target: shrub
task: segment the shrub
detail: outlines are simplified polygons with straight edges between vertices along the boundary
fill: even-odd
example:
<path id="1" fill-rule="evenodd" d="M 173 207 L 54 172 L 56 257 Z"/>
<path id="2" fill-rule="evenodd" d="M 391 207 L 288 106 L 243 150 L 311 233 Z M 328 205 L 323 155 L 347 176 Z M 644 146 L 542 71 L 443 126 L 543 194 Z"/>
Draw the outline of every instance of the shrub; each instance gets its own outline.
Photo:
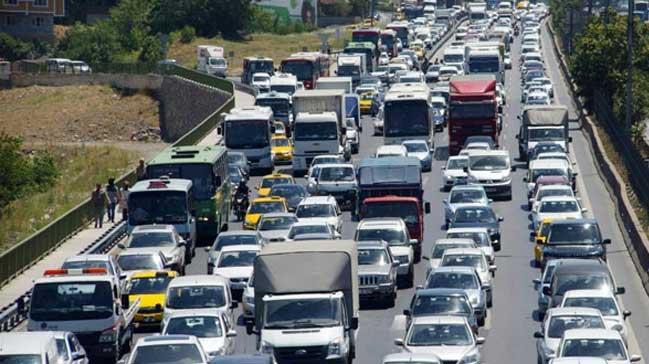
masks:
<path id="1" fill-rule="evenodd" d="M 192 42 L 195 39 L 196 35 L 196 31 L 192 26 L 186 25 L 180 31 L 180 42 L 187 44 Z"/>

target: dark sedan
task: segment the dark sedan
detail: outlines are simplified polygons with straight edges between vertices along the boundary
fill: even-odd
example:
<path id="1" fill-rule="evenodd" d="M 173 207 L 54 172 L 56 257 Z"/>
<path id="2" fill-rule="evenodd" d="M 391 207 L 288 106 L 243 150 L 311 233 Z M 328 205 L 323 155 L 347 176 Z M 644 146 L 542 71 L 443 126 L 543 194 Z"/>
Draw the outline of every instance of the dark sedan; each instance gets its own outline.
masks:
<path id="1" fill-rule="evenodd" d="M 277 184 L 272 186 L 269 196 L 273 196 L 282 197 L 286 199 L 288 205 L 289 211 L 295 211 L 298 205 L 304 198 L 308 196 L 306 189 L 302 185 L 294 184 Z"/>
<path id="2" fill-rule="evenodd" d="M 500 223 L 504 218 L 497 216 L 491 206 L 476 206 L 468 205 L 466 206 L 459 206 L 456 210 L 450 224 L 450 228 L 457 228 L 478 227 L 487 228 L 489 232 L 492 241 L 494 245 L 500 245 Z"/>

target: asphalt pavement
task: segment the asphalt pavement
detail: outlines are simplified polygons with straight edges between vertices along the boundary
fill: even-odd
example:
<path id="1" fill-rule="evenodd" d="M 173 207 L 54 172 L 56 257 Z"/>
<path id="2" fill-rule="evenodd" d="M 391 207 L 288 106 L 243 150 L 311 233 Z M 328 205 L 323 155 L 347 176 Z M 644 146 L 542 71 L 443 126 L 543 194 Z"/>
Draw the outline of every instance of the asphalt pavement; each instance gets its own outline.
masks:
<path id="1" fill-rule="evenodd" d="M 531 335 L 540 326 L 535 314 L 537 295 L 532 280 L 540 275 L 539 270 L 533 267 L 533 244 L 529 241 L 530 224 L 526 193 L 522 179 L 526 172 L 525 163 L 516 161 L 518 168 L 513 174 L 513 199 L 509 201 L 496 201 L 492 204 L 498 215 L 503 216 L 505 221 L 501 223 L 502 249 L 496 256 L 497 271 L 494 287 L 494 306 L 489 312 L 486 326 L 480 329 L 480 335 L 487 339 L 482 349 L 484 363 L 491 364 L 533 363 L 536 359 L 535 339 Z M 571 122 L 571 129 L 573 159 L 578 162 L 579 176 L 579 193 L 589 211 L 599 222 L 603 235 L 612 239 L 609 254 L 609 263 L 618 283 L 628 288 L 623 300 L 623 305 L 634 313 L 627 323 L 635 334 L 630 339 L 630 353 L 648 355 L 649 348 L 639 348 L 638 342 L 647 342 L 649 335 L 646 328 L 649 323 L 649 301 L 627 251 L 614 215 L 615 211 L 611 198 L 597 172 L 587 143 L 576 122 Z M 361 307 L 357 346 L 357 363 L 380 363 L 384 355 L 399 350 L 393 343 L 395 337 L 403 337 L 405 321 L 401 313 L 409 304 L 415 289 L 399 290 L 396 306 L 390 309 Z M 436 151 L 432 171 L 424 174 L 424 198 L 431 203 L 432 211 L 425 218 L 425 238 L 423 244 L 424 255 L 428 255 L 434 241 L 445 236 L 442 201 L 447 196 L 441 189 L 441 170 L 447 155 L 448 134 L 446 130 L 435 137 Z M 518 116 L 522 107 L 520 101 L 520 75 L 518 70 L 519 46 L 518 40 L 513 44 L 511 56 L 513 69 L 506 72 L 507 103 L 504 107 L 504 122 L 500 146 L 510 151 L 513 159 L 518 156 L 517 148 Z M 548 74 L 554 80 L 555 102 L 569 106 L 571 121 L 577 117 L 570 100 L 568 89 L 561 77 L 558 65 L 547 32 L 544 27 L 542 41 Z M 371 155 L 382 142 L 382 137 L 373 137 L 371 117 L 363 117 L 364 131 L 361 135 L 360 153 L 352 158 L 356 161 Z M 252 353 L 256 351 L 256 336 L 247 336 L 241 319 L 237 328 L 236 353 Z M 187 274 L 206 274 L 207 253 L 201 249 L 187 270 Z M 343 238 L 352 238 L 356 223 L 351 221 L 349 213 L 344 214 Z M 416 266 L 415 275 L 417 284 L 421 284 L 425 277 L 427 261 L 423 260 Z M 248 184 L 251 188 L 261 180 L 254 176 Z M 240 228 L 240 223 L 230 223 L 231 229 Z"/>

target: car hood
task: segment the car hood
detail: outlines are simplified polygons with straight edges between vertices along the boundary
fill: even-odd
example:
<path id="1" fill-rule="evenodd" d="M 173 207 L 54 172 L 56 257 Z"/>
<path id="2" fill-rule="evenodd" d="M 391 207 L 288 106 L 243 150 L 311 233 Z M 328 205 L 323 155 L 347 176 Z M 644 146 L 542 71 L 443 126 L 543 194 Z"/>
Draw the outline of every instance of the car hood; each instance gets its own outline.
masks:
<path id="1" fill-rule="evenodd" d="M 259 221 L 261 217 L 261 214 L 253 213 L 247 213 L 245 217 L 245 223 L 256 226 Z"/>
<path id="2" fill-rule="evenodd" d="M 393 256 L 399 256 L 410 255 L 412 250 L 410 246 L 390 246 L 389 248 Z"/>
<path id="3" fill-rule="evenodd" d="M 583 216 L 581 212 L 570 212 L 566 213 L 539 213 L 535 214 L 536 216 L 536 220 L 538 221 L 542 221 L 548 218 L 552 219 L 553 220 L 576 219 L 581 219 Z"/>
<path id="4" fill-rule="evenodd" d="M 510 175 L 510 169 L 506 169 L 504 170 L 492 170 L 484 171 L 480 170 L 480 171 L 471 170 L 470 175 L 477 179 L 482 180 L 502 180 Z"/>
<path id="5" fill-rule="evenodd" d="M 373 274 L 380 275 L 385 275 L 389 274 L 390 270 L 390 266 L 388 265 L 381 265 L 383 266 L 375 265 L 359 265 L 358 268 L 358 274 L 361 275 L 369 275 Z"/>
<path id="6" fill-rule="evenodd" d="M 286 230 L 282 229 L 283 230 L 279 230 L 259 231 L 259 232 L 262 237 L 263 238 L 268 241 L 283 241 L 285 240 L 287 235 L 288 235 L 289 230 L 287 228 Z"/>
<path id="7" fill-rule="evenodd" d="M 452 222 L 451 227 L 452 228 L 482 228 L 493 229 L 497 229 L 499 228 L 498 223 L 492 223 L 470 222 Z"/>
<path id="8" fill-rule="evenodd" d="M 566 258 L 571 257 L 595 257 L 600 256 L 604 254 L 604 246 L 601 244 L 594 244 L 556 245 L 550 245 L 544 244 L 542 247 L 542 251 L 544 256 L 560 257 Z"/>
<path id="9" fill-rule="evenodd" d="M 454 170 L 444 170 L 444 176 L 451 177 L 463 177 L 467 176 L 467 173 L 462 170 L 456 169 L 452 169 Z"/>
<path id="10" fill-rule="evenodd" d="M 220 336 L 222 337 L 206 338 L 200 338 L 198 339 L 204 350 L 206 354 L 210 353 L 211 352 L 215 352 L 223 348 L 225 344 L 225 335 Z"/>
<path id="11" fill-rule="evenodd" d="M 337 227 L 337 218 L 335 217 L 310 217 L 308 218 L 298 218 L 298 221 L 303 222 L 326 223 L 334 227 Z"/>
<path id="12" fill-rule="evenodd" d="M 469 351 L 473 349 L 473 346 L 407 346 L 406 350 L 412 353 L 432 353 L 436 355 L 444 362 L 452 361 L 456 362 L 463 358 Z"/>
<path id="13" fill-rule="evenodd" d="M 430 157 L 431 156 L 430 153 L 426 152 L 411 152 L 407 154 L 410 157 L 414 157 L 420 160 L 424 160 Z"/>
<path id="14" fill-rule="evenodd" d="M 215 275 L 219 275 L 228 278 L 248 278 L 252 275 L 253 267 L 251 266 L 249 267 L 239 267 L 217 268 L 215 266 L 214 273 Z"/>
<path id="15" fill-rule="evenodd" d="M 481 203 L 448 203 L 448 205 L 447 205 L 451 211 L 452 212 L 454 213 L 458 207 L 472 207 L 485 206 L 485 204 Z"/>

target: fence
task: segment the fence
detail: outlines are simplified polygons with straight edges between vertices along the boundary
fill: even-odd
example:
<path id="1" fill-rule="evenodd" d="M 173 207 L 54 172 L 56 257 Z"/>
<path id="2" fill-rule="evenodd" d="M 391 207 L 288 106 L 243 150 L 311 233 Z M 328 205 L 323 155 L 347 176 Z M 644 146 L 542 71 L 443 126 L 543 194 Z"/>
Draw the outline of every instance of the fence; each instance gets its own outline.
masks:
<path id="1" fill-rule="evenodd" d="M 89 198 L 29 237 L 20 242 L 0 255 L 0 287 L 57 247 L 68 238 L 87 225 L 92 218 L 92 206 Z M 213 113 L 173 144 L 174 146 L 194 144 L 216 127 L 220 119 L 220 114 L 228 111 L 234 107 L 234 85 L 229 81 L 220 79 L 175 65 L 128 65 L 112 64 L 110 65 L 101 65 L 100 69 L 108 71 L 122 70 L 131 73 L 155 71 L 162 74 L 181 77 L 205 86 L 217 88 L 229 93 L 233 96 Z M 118 179 L 117 183 L 120 184 L 125 181 L 135 183 L 135 171 L 131 171 Z M 36 72 L 43 70 L 30 62 L 30 70 Z"/>

